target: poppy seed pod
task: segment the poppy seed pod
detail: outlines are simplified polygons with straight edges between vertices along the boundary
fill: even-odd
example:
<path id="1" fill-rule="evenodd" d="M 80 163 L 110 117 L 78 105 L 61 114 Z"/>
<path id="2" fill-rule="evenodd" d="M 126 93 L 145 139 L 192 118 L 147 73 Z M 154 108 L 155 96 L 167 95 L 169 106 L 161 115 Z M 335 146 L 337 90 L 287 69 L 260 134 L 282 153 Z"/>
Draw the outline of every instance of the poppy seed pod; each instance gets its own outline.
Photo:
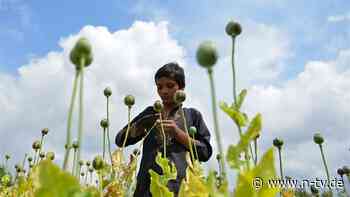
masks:
<path id="1" fill-rule="evenodd" d="M 93 161 L 92 165 L 95 170 L 99 170 L 103 168 L 104 162 L 101 156 L 96 156 Z"/>
<path id="2" fill-rule="evenodd" d="M 213 42 L 209 41 L 205 41 L 201 43 L 198 48 L 196 54 L 197 61 L 202 67 L 209 68 L 213 66 L 214 66 L 217 61 L 218 57 L 218 54 L 215 46 Z"/>
<path id="3" fill-rule="evenodd" d="M 324 141 L 324 140 L 320 133 L 316 133 L 313 137 L 314 142 L 317 144 L 321 145 Z"/>
<path id="4" fill-rule="evenodd" d="M 48 128 L 44 128 L 44 130 L 43 128 L 41 132 L 43 136 L 44 136 L 48 134 L 49 130 Z"/>
<path id="5" fill-rule="evenodd" d="M 82 65 L 86 67 L 91 64 L 92 60 L 93 60 L 91 46 L 89 42 L 86 38 L 80 38 L 77 42 L 76 44 L 71 51 L 70 55 L 70 59 L 73 64 L 77 66 L 78 70 L 80 65 L 80 60 L 83 58 L 85 58 L 85 65 Z"/>
<path id="6" fill-rule="evenodd" d="M 192 137 L 193 136 L 197 133 L 197 131 L 196 127 L 192 126 L 189 128 L 189 133 Z"/>
<path id="7" fill-rule="evenodd" d="M 83 166 L 84 165 L 84 161 L 83 160 L 79 160 L 79 163 L 78 161 L 79 166 Z"/>
<path id="8" fill-rule="evenodd" d="M 5 157 L 6 160 L 9 160 L 10 159 L 10 155 L 6 154 Z"/>
<path id="9" fill-rule="evenodd" d="M 221 160 L 221 156 L 222 155 L 218 154 L 217 153 L 216 158 L 219 162 Z"/>
<path id="10" fill-rule="evenodd" d="M 132 107 L 135 103 L 135 99 L 132 95 L 128 95 L 124 97 L 124 101 L 125 105 L 129 106 L 127 107 Z"/>
<path id="11" fill-rule="evenodd" d="M 100 126 L 103 128 L 107 128 L 109 125 L 109 123 L 107 119 L 102 119 L 100 122 Z"/>
<path id="12" fill-rule="evenodd" d="M 278 148 L 280 149 L 283 145 L 284 143 L 282 139 L 276 138 L 273 140 L 273 145 Z"/>
<path id="13" fill-rule="evenodd" d="M 54 152 L 47 152 L 46 154 L 46 158 L 52 161 L 53 160 L 55 159 L 55 155 Z"/>
<path id="14" fill-rule="evenodd" d="M 14 168 L 17 170 L 19 167 L 19 165 L 17 164 L 15 164 Z"/>
<path id="15" fill-rule="evenodd" d="M 87 160 L 86 165 L 88 168 L 91 164 L 91 162 L 89 161 L 88 162 Z"/>
<path id="16" fill-rule="evenodd" d="M 2 176 L 1 179 L 1 184 L 4 186 L 9 186 L 11 181 L 11 176 L 7 174 L 6 174 Z"/>
<path id="17" fill-rule="evenodd" d="M 28 157 L 27 161 L 28 159 L 28 162 L 32 162 L 33 158 L 32 157 Z"/>
<path id="18" fill-rule="evenodd" d="M 343 168 L 344 174 L 349 175 L 350 175 L 350 168 L 347 166 L 343 166 Z"/>
<path id="19" fill-rule="evenodd" d="M 39 155 L 39 157 L 43 159 L 45 157 L 45 153 L 44 152 L 40 152 Z"/>
<path id="20" fill-rule="evenodd" d="M 72 146 L 74 149 L 78 149 L 79 147 L 79 145 L 77 141 L 74 141 L 72 145 Z"/>
<path id="21" fill-rule="evenodd" d="M 225 30 L 228 35 L 233 37 L 235 36 L 239 36 L 237 35 L 241 34 L 242 30 L 241 25 L 239 23 L 232 21 L 230 21 L 226 26 Z"/>
<path id="22" fill-rule="evenodd" d="M 180 104 L 184 102 L 186 98 L 186 93 L 182 90 L 177 90 L 174 95 L 174 101 L 176 104 Z"/>
<path id="23" fill-rule="evenodd" d="M 343 168 L 338 168 L 337 171 L 338 175 L 343 176 L 345 174 Z"/>
<path id="24" fill-rule="evenodd" d="M 20 165 L 18 165 L 16 169 L 16 172 L 19 173 L 23 171 L 23 167 Z"/>
<path id="25" fill-rule="evenodd" d="M 106 87 L 104 90 L 104 94 L 106 97 L 110 97 L 112 95 L 112 91 L 110 87 Z"/>
<path id="26" fill-rule="evenodd" d="M 90 173 L 92 173 L 94 169 L 91 167 L 88 169 Z"/>
<path id="27" fill-rule="evenodd" d="M 157 102 L 156 100 L 153 106 L 154 111 L 158 113 L 160 113 L 163 109 L 163 103 L 162 105 L 161 101 L 157 100 Z"/>
<path id="28" fill-rule="evenodd" d="M 84 177 L 85 175 L 85 173 L 83 172 L 81 172 L 81 176 Z"/>
<path id="29" fill-rule="evenodd" d="M 34 141 L 32 145 L 32 148 L 35 150 L 39 150 L 41 147 L 41 145 L 40 141 L 36 140 L 38 141 Z"/>

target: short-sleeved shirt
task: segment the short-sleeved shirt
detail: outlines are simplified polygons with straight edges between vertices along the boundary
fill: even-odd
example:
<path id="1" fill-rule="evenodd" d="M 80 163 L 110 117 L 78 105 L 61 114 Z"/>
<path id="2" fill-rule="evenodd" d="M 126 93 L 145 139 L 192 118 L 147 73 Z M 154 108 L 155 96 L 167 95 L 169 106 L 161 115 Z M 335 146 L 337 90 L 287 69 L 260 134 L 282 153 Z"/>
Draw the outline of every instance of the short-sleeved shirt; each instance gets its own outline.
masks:
<path id="1" fill-rule="evenodd" d="M 150 178 L 149 169 L 153 169 L 157 173 L 162 174 L 162 170 L 155 161 L 155 158 L 158 152 L 163 152 L 163 139 L 161 133 L 157 129 L 153 128 L 144 140 L 143 144 L 142 157 L 139 172 L 138 172 L 136 189 L 133 196 L 140 197 L 146 197 L 151 196 L 150 189 Z M 208 161 L 212 154 L 212 148 L 210 144 L 210 133 L 204 121 L 200 112 L 194 108 L 183 108 L 185 116 L 187 128 L 194 127 L 198 130 L 194 136 L 196 141 L 195 145 L 197 150 L 199 161 Z M 182 179 L 185 177 L 187 168 L 186 155 L 189 149 L 181 143 L 177 142 L 175 138 L 168 138 L 166 144 L 167 158 L 176 165 L 177 172 L 177 176 L 176 180 L 170 180 L 168 183 L 168 187 L 170 191 L 174 192 L 176 196 L 179 190 Z M 182 131 L 186 132 L 183 119 L 181 115 L 181 108 L 177 105 L 169 114 L 168 119 L 173 119 Z M 132 120 L 130 129 L 135 129 L 134 123 L 146 115 L 155 114 L 153 107 L 149 106 Z M 116 144 L 121 148 L 126 134 L 127 124 L 123 129 L 119 131 L 115 139 Z M 135 137 L 129 135 L 126 142 L 126 146 L 134 144 L 141 140 L 146 134 Z"/>

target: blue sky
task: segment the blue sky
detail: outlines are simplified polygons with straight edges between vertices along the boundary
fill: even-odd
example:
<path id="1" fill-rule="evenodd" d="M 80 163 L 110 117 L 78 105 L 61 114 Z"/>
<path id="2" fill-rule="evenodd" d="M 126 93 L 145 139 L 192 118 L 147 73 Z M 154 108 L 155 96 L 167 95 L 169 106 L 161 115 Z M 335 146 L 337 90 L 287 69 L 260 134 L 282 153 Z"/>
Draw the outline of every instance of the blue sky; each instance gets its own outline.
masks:
<path id="1" fill-rule="evenodd" d="M 126 121 L 126 116 L 120 116 L 127 111 L 122 103 L 122 98 L 127 94 L 135 95 L 137 103 L 135 114 L 157 99 L 153 81 L 153 74 L 160 64 L 176 60 L 185 66 L 187 84 L 188 104 L 201 110 L 209 128 L 212 128 L 210 96 L 207 77 L 204 70 L 196 66 L 195 51 L 200 42 L 209 39 L 217 44 L 220 58 L 215 68 L 215 73 L 218 100 L 232 101 L 231 85 L 232 81 L 230 61 L 231 40 L 225 33 L 225 24 L 232 19 L 242 24 L 243 32 L 237 39 L 236 57 L 238 89 L 248 88 L 248 96 L 242 110 L 246 111 L 250 117 L 261 111 L 263 118 L 263 131 L 261 146 L 264 151 L 270 146 L 274 137 L 283 137 L 288 148 L 284 157 L 286 161 L 286 173 L 296 177 L 309 176 L 324 176 L 317 148 L 311 141 L 314 132 L 319 131 L 326 136 L 330 166 L 334 174 L 337 167 L 350 163 L 349 157 L 341 156 L 349 153 L 350 143 L 349 123 L 350 81 L 350 6 L 348 0 L 293 0 L 188 1 L 183 0 L 171 1 L 136 0 L 124 1 L 44 1 L 0 0 L 0 112 L 8 115 L 0 118 L 0 155 L 6 152 L 17 155 L 13 162 L 20 160 L 42 127 L 50 127 L 52 137 L 46 146 L 57 153 L 58 162 L 62 157 L 65 134 L 65 123 L 74 70 L 68 60 L 68 53 L 78 37 L 83 36 L 89 38 L 94 50 L 94 61 L 87 74 L 86 108 L 87 148 L 85 156 L 95 155 L 100 149 L 98 130 L 98 123 L 104 114 L 104 101 L 100 94 L 107 85 L 113 89 L 113 136 Z M 232 120 L 219 112 L 224 146 L 235 143 L 239 137 L 232 127 Z M 209 161 L 209 166 L 216 167 L 215 157 Z M 17 130 L 15 138 L 8 131 Z M 12 144 L 18 144 L 15 150 Z M 213 132 L 212 146 L 215 137 Z"/>
<path id="2" fill-rule="evenodd" d="M 287 78 L 301 70 L 304 62 L 310 59 L 324 59 L 335 58 L 336 50 L 346 47 L 349 40 L 349 32 L 348 21 L 332 23 L 326 22 L 329 16 L 346 14 L 350 8 L 346 0 L 332 1 L 319 1 L 315 0 L 305 1 L 270 0 L 266 1 L 259 0 L 249 1 L 126 1 L 69 1 L 65 0 L 59 1 L 33 1 L 11 0 L 0 0 L 0 44 L 0 65 L 2 70 L 14 73 L 18 67 L 27 63 L 32 56 L 42 56 L 52 50 L 59 50 L 58 42 L 60 38 L 78 32 L 84 25 L 105 26 L 112 31 L 130 26 L 136 20 L 166 20 L 170 22 L 170 33 L 185 47 L 193 37 L 210 38 L 222 34 L 223 28 L 227 20 L 232 19 L 244 22 L 250 20 L 269 25 L 273 25 L 286 32 L 291 37 L 291 46 L 294 57 L 289 60 L 289 65 L 283 75 Z M 187 49 L 192 53 L 191 48 Z"/>

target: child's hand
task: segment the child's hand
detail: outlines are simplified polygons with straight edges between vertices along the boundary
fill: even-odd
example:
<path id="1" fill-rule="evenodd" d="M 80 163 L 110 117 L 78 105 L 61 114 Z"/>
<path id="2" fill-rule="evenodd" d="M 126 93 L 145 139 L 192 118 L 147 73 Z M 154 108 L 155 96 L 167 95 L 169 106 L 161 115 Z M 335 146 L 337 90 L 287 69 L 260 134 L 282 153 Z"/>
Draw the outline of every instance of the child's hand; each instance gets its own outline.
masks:
<path id="1" fill-rule="evenodd" d="M 164 132 L 170 134 L 171 136 L 175 136 L 177 131 L 178 131 L 179 128 L 178 127 L 175 121 L 173 120 L 162 120 L 162 124 L 163 126 Z M 161 131 L 161 126 L 160 122 L 161 123 L 159 119 L 156 121 L 157 125 L 158 126 L 156 126 L 159 131 Z"/>

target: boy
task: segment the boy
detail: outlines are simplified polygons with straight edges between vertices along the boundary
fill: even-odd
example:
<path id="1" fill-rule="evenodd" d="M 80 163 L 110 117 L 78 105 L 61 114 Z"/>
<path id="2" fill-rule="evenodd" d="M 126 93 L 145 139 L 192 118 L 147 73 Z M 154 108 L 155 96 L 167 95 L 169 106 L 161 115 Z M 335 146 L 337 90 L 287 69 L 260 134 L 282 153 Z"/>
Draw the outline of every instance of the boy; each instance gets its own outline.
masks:
<path id="1" fill-rule="evenodd" d="M 185 177 L 187 165 L 186 158 L 186 154 L 189 150 L 188 142 L 189 138 L 193 141 L 197 149 L 199 161 L 208 161 L 212 154 L 212 148 L 210 144 L 210 133 L 199 111 L 193 108 L 183 108 L 188 129 L 192 126 L 196 127 L 197 131 L 193 139 L 185 132 L 183 119 L 180 115 L 180 107 L 173 100 L 174 95 L 177 90 L 184 90 L 185 86 L 185 77 L 183 68 L 176 63 L 169 63 L 158 69 L 155 75 L 155 82 L 157 87 L 157 91 L 163 103 L 162 118 L 163 127 L 167 137 L 166 150 L 168 159 L 175 164 L 177 171 L 177 179 L 168 181 L 168 188 L 177 196 L 182 179 Z M 155 159 L 157 152 L 163 152 L 163 140 L 161 132 L 156 129 L 150 131 L 149 135 L 144 140 L 141 163 L 137 178 L 137 184 L 134 196 L 138 197 L 145 196 L 151 196 L 150 189 L 150 180 L 149 169 L 153 169 L 157 173 L 161 174 L 161 168 L 156 164 Z M 153 106 L 149 106 L 132 120 L 130 125 L 129 134 L 126 142 L 126 146 L 136 143 L 143 138 L 146 134 L 144 130 L 149 128 L 149 121 L 153 118 L 143 118 L 146 117 L 156 117 L 157 113 L 154 111 Z M 127 128 L 127 124 L 123 129 L 118 132 L 115 141 L 118 146 L 121 147 L 125 138 Z"/>

